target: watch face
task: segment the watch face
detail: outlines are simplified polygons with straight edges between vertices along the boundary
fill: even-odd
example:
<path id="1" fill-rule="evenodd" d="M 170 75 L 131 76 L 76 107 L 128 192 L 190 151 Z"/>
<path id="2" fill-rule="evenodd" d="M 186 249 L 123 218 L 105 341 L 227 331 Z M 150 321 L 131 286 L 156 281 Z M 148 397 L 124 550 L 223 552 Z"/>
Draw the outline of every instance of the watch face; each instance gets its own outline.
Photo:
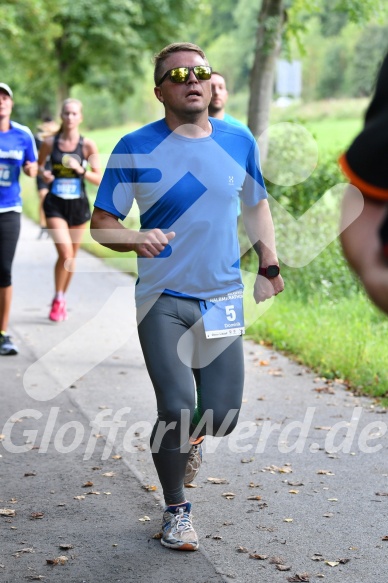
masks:
<path id="1" fill-rule="evenodd" d="M 279 267 L 276 265 L 270 265 L 272 266 L 268 266 L 266 271 L 267 275 L 267 277 L 271 277 L 269 278 L 275 277 L 279 275 L 280 271 Z"/>

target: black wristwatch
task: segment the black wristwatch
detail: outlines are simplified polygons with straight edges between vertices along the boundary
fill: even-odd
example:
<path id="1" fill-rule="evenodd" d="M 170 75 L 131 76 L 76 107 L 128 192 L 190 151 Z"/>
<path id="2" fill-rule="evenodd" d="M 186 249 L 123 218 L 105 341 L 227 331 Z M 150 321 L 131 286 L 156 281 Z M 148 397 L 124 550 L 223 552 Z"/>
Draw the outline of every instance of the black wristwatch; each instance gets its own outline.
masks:
<path id="1" fill-rule="evenodd" d="M 280 269 L 278 265 L 270 265 L 267 267 L 260 267 L 258 271 L 258 274 L 263 276 L 267 278 L 273 278 L 279 275 L 280 273 Z"/>

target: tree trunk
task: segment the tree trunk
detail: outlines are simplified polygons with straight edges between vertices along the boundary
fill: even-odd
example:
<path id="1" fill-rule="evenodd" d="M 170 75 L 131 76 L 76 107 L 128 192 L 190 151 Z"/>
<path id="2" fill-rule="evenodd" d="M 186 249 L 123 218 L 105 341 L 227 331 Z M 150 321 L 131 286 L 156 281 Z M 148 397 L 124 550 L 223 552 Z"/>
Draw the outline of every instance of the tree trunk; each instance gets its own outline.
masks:
<path id="1" fill-rule="evenodd" d="M 250 92 L 248 116 L 248 125 L 256 139 L 268 128 L 269 122 L 270 110 L 272 99 L 277 56 L 280 50 L 282 29 L 284 21 L 284 9 L 283 0 L 262 0 L 262 4 L 258 19 L 258 23 L 254 61 L 250 78 Z M 266 158 L 268 146 L 265 140 L 260 142 L 260 151 L 262 161 Z"/>

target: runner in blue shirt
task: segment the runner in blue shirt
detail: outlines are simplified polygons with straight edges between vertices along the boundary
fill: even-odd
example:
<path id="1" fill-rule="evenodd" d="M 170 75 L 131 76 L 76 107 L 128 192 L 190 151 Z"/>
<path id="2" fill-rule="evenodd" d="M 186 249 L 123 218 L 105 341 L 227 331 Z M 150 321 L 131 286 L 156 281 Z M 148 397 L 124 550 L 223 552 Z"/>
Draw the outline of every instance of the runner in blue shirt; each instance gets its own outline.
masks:
<path id="1" fill-rule="evenodd" d="M 11 339 L 7 331 L 8 327 L 12 298 L 12 266 L 20 231 L 20 223 L 22 207 L 21 190 L 19 183 L 19 179 L 21 168 L 27 176 L 33 177 L 37 176 L 36 150 L 33 136 L 29 128 L 10 120 L 13 106 L 13 92 L 6 83 L 0 83 L 0 355 L 14 355 L 18 353 L 18 349 Z"/>
<path id="2" fill-rule="evenodd" d="M 92 217 L 92 236 L 104 245 L 118 251 L 135 251 L 138 256 L 138 278 L 136 290 L 138 332 L 147 368 L 155 390 L 158 415 L 150 440 L 153 458 L 162 486 L 166 506 L 163 516 L 161 543 L 166 547 L 178 550 L 197 550 L 198 538 L 192 524 L 191 504 L 185 498 L 184 485 L 194 480 L 202 458 L 201 443 L 205 435 L 225 436 L 235 428 L 241 406 L 244 374 L 242 336 L 244 329 L 236 213 L 239 197 L 243 202 L 243 213 L 246 230 L 259 256 L 260 271 L 253 290 L 256 302 L 262 301 L 284 290 L 275 249 L 273 225 L 259 163 L 257 146 L 250 131 L 207 117 L 211 94 L 211 70 L 202 49 L 190 43 L 175 43 L 164 48 L 155 58 L 155 95 L 165 108 L 165 118 L 123 137 L 113 151 L 98 192 Z M 129 212 L 134 200 L 140 208 L 141 231 L 127 229 L 120 222 Z M 198 392 L 199 415 L 195 416 L 196 388 Z"/>

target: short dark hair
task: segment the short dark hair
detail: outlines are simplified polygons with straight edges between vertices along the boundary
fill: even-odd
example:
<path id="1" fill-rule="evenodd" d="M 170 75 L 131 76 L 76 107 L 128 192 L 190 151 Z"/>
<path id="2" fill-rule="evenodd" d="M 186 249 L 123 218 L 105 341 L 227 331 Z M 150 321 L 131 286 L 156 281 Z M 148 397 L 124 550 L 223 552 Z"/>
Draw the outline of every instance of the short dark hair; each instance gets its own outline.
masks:
<path id="1" fill-rule="evenodd" d="M 156 87 L 161 77 L 161 71 L 164 61 L 172 54 L 177 52 L 188 51 L 192 51 L 198 53 L 205 61 L 207 65 L 208 62 L 204 52 L 200 47 L 192 43 L 186 42 L 182 42 L 178 43 L 173 43 L 163 48 L 159 53 L 154 56 L 154 80 Z"/>

